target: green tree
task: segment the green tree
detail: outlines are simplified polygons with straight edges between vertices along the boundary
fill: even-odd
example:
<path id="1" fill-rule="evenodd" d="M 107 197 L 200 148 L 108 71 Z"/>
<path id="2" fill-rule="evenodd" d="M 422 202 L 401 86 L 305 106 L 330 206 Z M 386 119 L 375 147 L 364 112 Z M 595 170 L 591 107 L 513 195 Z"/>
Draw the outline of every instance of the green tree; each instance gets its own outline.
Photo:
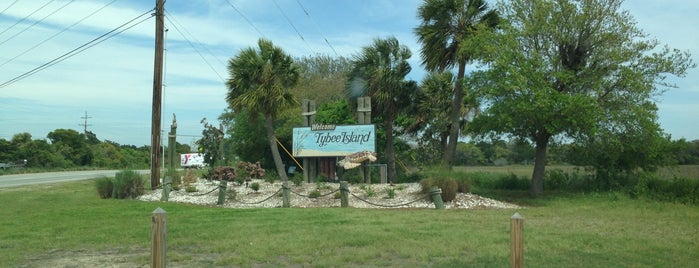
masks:
<path id="1" fill-rule="evenodd" d="M 51 142 L 52 148 L 66 159 L 70 161 L 75 165 L 80 166 L 92 165 L 93 155 L 87 143 L 87 139 L 85 135 L 71 129 L 57 129 L 47 134 L 47 136 Z"/>
<path id="2" fill-rule="evenodd" d="M 689 54 L 667 48 L 656 49 L 658 41 L 648 39 L 636 26 L 631 14 L 620 10 L 621 0 L 592 0 L 586 1 L 554 0 L 515 0 L 499 4 L 502 13 L 510 24 L 502 27 L 503 31 L 486 43 L 493 44 L 482 51 L 487 54 L 490 68 L 486 80 L 474 79 L 483 82 L 483 95 L 491 105 L 474 122 L 479 132 L 507 135 L 529 139 L 535 146 L 535 164 L 532 176 L 531 191 L 534 195 L 542 194 L 548 144 L 556 137 L 592 142 L 602 137 L 608 138 L 619 134 L 632 132 L 657 133 L 653 126 L 656 108 L 651 99 L 663 91 L 658 88 L 674 86 L 664 82 L 668 74 L 683 76 L 692 65 Z"/>
<path id="3" fill-rule="evenodd" d="M 421 48 L 421 54 L 425 68 L 429 71 L 445 71 L 457 66 L 457 73 L 453 90 L 448 143 L 443 155 L 443 164 L 450 169 L 451 167 L 462 125 L 463 103 L 465 92 L 463 88 L 463 80 L 467 63 L 475 59 L 477 48 L 469 43 L 467 39 L 474 38 L 482 33 L 493 30 L 499 23 L 499 15 L 493 10 L 489 10 L 487 4 L 484 0 L 427 0 L 418 8 L 418 16 L 421 20 L 421 24 L 415 29 Z"/>
<path id="4" fill-rule="evenodd" d="M 390 182 L 396 182 L 397 177 L 396 170 L 396 163 L 394 149 L 394 141 L 393 124 L 408 96 L 417 92 L 417 84 L 413 81 L 406 81 L 405 77 L 412 70 L 407 60 L 413 55 L 407 47 L 403 45 L 394 37 L 383 39 L 375 39 L 372 45 L 362 48 L 361 52 L 352 59 L 352 71 L 350 75 L 350 80 L 357 81 L 364 81 L 364 93 L 372 98 L 372 107 L 379 107 L 376 111 L 383 119 L 383 127 L 386 137 L 385 153 L 387 161 L 387 176 Z"/>
<path id="5" fill-rule="evenodd" d="M 299 103 L 288 90 L 299 81 L 299 72 L 291 57 L 284 52 L 281 48 L 277 47 L 269 40 L 261 39 L 257 42 L 259 50 L 252 48 L 243 49 L 238 55 L 229 61 L 228 69 L 230 77 L 226 83 L 229 90 L 227 100 L 231 108 L 235 111 L 246 110 L 250 111 L 250 115 L 255 116 L 259 113 L 264 116 L 266 132 L 269 146 L 274 160 L 277 172 L 283 181 L 288 180 L 277 144 L 274 127 L 275 118 L 288 107 Z"/>
<path id="6" fill-rule="evenodd" d="M 210 166 L 208 167 L 212 168 L 223 165 L 223 152 L 221 152 L 222 147 L 224 140 L 224 130 L 222 127 L 218 128 L 208 123 L 205 117 L 200 121 L 204 125 L 204 129 L 202 131 L 202 136 L 197 142 L 199 148 L 199 152 L 204 154 L 204 162 Z"/>

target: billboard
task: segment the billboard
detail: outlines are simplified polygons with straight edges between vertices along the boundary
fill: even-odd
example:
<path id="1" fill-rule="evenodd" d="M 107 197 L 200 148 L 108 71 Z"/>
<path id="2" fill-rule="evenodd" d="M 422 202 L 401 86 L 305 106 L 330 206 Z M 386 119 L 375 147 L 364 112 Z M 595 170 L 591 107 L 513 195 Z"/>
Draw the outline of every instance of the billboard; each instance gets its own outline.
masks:
<path id="1" fill-rule="evenodd" d="M 310 127 L 293 128 L 293 157 L 313 157 L 336 156 L 345 156 L 356 152 L 367 151 L 375 152 L 375 139 L 376 137 L 374 125 L 347 125 L 341 126 L 322 124 L 315 124 Z"/>

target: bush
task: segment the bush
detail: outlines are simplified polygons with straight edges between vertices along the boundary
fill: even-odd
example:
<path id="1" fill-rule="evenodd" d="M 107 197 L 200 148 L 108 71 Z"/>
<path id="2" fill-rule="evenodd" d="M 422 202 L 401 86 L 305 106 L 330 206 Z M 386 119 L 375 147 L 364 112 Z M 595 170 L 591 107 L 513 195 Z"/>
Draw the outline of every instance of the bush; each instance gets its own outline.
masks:
<path id="1" fill-rule="evenodd" d="M 196 192 L 198 191 L 196 187 L 194 186 L 186 186 L 185 191 L 189 193 Z"/>
<path id="2" fill-rule="evenodd" d="M 387 188 L 385 188 L 386 196 L 387 199 L 391 199 L 395 198 L 396 194 L 396 189 L 391 187 Z"/>
<path id="3" fill-rule="evenodd" d="M 456 179 L 457 185 L 457 191 L 461 193 L 470 193 L 471 191 L 471 179 L 469 178 L 466 177 L 462 178 Z"/>
<path id="4" fill-rule="evenodd" d="M 260 184 L 257 182 L 253 182 L 250 186 L 250 188 L 256 192 L 260 190 Z"/>
<path id="5" fill-rule="evenodd" d="M 114 182 L 112 178 L 106 177 L 100 177 L 95 180 L 96 189 L 97 189 L 99 196 L 103 199 L 107 199 L 112 198 L 112 196 L 114 188 Z"/>
<path id="6" fill-rule="evenodd" d="M 195 171 L 191 169 L 187 169 L 185 172 L 184 179 L 184 183 L 185 185 L 189 185 L 193 183 L 196 183 L 197 179 L 197 176 L 196 171 Z"/>
<path id="7" fill-rule="evenodd" d="M 320 190 L 317 189 L 312 191 L 309 194 L 309 198 L 317 198 L 321 196 L 321 194 Z"/>
<path id="8" fill-rule="evenodd" d="M 423 194 L 430 194 L 432 187 L 438 187 L 442 190 L 441 197 L 444 202 L 448 202 L 452 201 L 456 198 L 456 194 L 458 189 L 458 184 L 455 179 L 447 178 L 427 178 L 429 179 L 424 179 L 420 181 L 420 186 L 421 184 Z M 427 197 L 431 200 L 431 196 Z"/>
<path id="9" fill-rule="evenodd" d="M 126 170 L 116 173 L 114 181 L 114 186 L 112 196 L 114 198 L 122 199 L 129 198 L 136 198 L 144 193 L 144 181 L 142 177 L 136 172 L 132 170 Z"/>
<path id="10" fill-rule="evenodd" d="M 509 175 L 504 175 L 498 178 L 498 179 L 495 183 L 495 189 L 502 190 L 530 190 L 530 179 L 525 177 L 517 177 L 517 175 L 513 173 Z"/>
<path id="11" fill-rule="evenodd" d="M 232 182 L 236 179 L 237 175 L 237 174 L 236 170 L 232 167 L 228 166 L 221 166 L 213 169 L 212 175 L 212 179 L 220 181 L 221 180 Z"/>

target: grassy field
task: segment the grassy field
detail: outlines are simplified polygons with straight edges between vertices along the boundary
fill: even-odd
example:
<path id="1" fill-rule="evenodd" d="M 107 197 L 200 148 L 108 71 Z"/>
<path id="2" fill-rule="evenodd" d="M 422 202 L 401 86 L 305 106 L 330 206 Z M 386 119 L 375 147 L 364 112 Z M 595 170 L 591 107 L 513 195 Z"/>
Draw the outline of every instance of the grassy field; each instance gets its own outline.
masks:
<path id="1" fill-rule="evenodd" d="M 118 267 L 148 267 L 150 260 L 151 213 L 159 206 L 167 211 L 168 245 L 167 259 L 170 267 L 215 267 L 219 266 L 278 267 L 503 267 L 509 266 L 509 218 L 517 211 L 525 217 L 525 265 L 530 267 L 699 267 L 699 207 L 687 205 L 628 199 L 626 195 L 611 193 L 548 196 L 535 201 L 512 199 L 517 202 L 537 205 L 517 210 L 470 210 L 398 209 L 392 210 L 328 208 L 324 209 L 227 209 L 168 203 L 153 203 L 131 200 L 98 199 L 93 180 L 67 183 L 0 189 L 0 267 L 89 267 L 109 264 Z"/>

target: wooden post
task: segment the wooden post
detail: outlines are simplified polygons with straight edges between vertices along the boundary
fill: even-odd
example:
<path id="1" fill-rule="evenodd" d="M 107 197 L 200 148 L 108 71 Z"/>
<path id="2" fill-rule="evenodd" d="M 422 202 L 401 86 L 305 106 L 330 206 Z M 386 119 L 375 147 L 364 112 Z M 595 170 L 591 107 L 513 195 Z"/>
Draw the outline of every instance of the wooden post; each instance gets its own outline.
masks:
<path id="1" fill-rule="evenodd" d="M 303 157 L 303 171 L 304 181 L 309 182 L 315 182 L 317 177 L 317 172 L 318 168 L 317 163 L 318 163 L 318 159 L 314 157 Z M 303 99 L 302 102 L 302 108 L 303 126 L 308 127 L 315 123 L 316 111 L 316 104 L 314 100 Z"/>
<path id="2" fill-rule="evenodd" d="M 341 200 L 341 207 L 344 208 L 348 207 L 349 203 L 348 199 L 349 193 L 348 181 L 340 181 L 340 190 L 341 196 L 340 194 Z"/>
<path id="3" fill-rule="evenodd" d="M 219 187 L 218 201 L 217 204 L 219 205 L 223 205 L 225 201 L 225 194 L 227 186 L 227 182 L 225 180 L 221 179 Z"/>
<path id="4" fill-rule="evenodd" d="M 166 228 L 167 212 L 159 207 L 152 212 L 152 238 L 151 267 L 156 268 L 166 267 L 166 239 L 167 235 Z"/>
<path id="5" fill-rule="evenodd" d="M 285 208 L 289 208 L 290 206 L 290 189 L 288 183 L 288 181 L 284 181 L 282 185 L 283 193 L 283 207 Z"/>
<path id="6" fill-rule="evenodd" d="M 161 133 L 162 88 L 163 72 L 164 50 L 164 8 L 165 0 L 156 0 L 155 21 L 155 44 L 154 67 L 153 89 L 152 108 L 151 139 L 151 166 L 150 177 L 151 189 L 153 190 L 160 186 L 160 137 Z"/>
<path id="7" fill-rule="evenodd" d="M 519 268 L 523 267 L 523 226 L 524 218 L 517 211 L 511 218 L 510 224 L 511 226 L 511 258 L 510 262 L 512 268 Z"/>
<path id="8" fill-rule="evenodd" d="M 357 110 L 358 124 L 362 125 L 367 124 L 371 124 L 371 97 L 359 97 L 357 100 L 357 106 L 358 104 Z M 371 183 L 370 170 L 368 166 L 367 168 L 368 161 L 365 161 L 360 167 L 360 173 L 365 183 L 369 184 Z"/>
<path id="9" fill-rule="evenodd" d="M 166 203 L 169 199 L 169 196 L 170 190 L 172 186 L 172 182 L 173 180 L 171 176 L 166 176 L 164 179 L 162 187 L 161 196 L 160 202 L 161 201 L 165 201 Z"/>
<path id="10" fill-rule="evenodd" d="M 441 197 L 442 190 L 438 187 L 437 186 L 433 186 L 431 189 L 430 193 L 436 209 L 445 209 L 443 201 Z"/>

